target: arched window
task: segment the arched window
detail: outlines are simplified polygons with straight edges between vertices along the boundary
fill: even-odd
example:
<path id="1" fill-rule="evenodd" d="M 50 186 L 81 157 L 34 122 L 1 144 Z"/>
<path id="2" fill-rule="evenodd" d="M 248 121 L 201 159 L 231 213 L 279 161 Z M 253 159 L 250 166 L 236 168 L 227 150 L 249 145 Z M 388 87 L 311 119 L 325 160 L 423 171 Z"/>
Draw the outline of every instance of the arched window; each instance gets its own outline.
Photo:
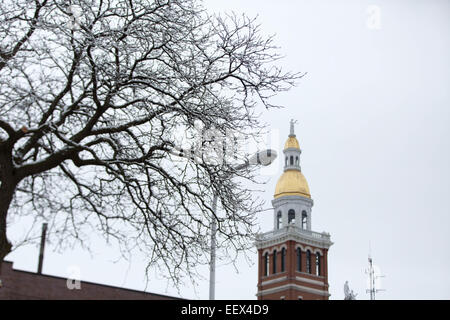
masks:
<path id="1" fill-rule="evenodd" d="M 311 273 L 311 254 L 310 250 L 307 250 L 306 255 L 306 271 L 307 273 Z"/>
<path id="2" fill-rule="evenodd" d="M 307 229 L 307 213 L 308 212 L 304 211 L 302 213 L 302 222 L 301 226 L 302 224 L 302 229 Z"/>
<path id="3" fill-rule="evenodd" d="M 293 165 L 294 164 L 294 160 L 293 156 L 290 156 L 290 165 Z"/>
<path id="4" fill-rule="evenodd" d="M 288 212 L 288 224 L 295 223 L 295 211 L 292 209 L 291 208 Z"/>
<path id="5" fill-rule="evenodd" d="M 277 216 L 277 229 L 280 229 L 282 226 L 282 215 L 281 211 L 278 211 Z"/>
<path id="6" fill-rule="evenodd" d="M 297 251 L 297 271 L 301 272 L 301 249 L 299 246 L 296 251 Z"/>
<path id="7" fill-rule="evenodd" d="M 264 271 L 264 275 L 267 276 L 269 275 L 269 254 L 266 252 L 264 256 L 264 267 L 265 267 Z"/>
<path id="8" fill-rule="evenodd" d="M 277 271 L 276 272 L 277 267 L 276 269 L 277 259 L 277 252 L 275 249 L 273 252 L 273 273 L 274 275 Z"/>
<path id="9" fill-rule="evenodd" d="M 318 251 L 316 254 L 316 275 L 320 276 L 321 274 L 320 258 L 320 254 Z"/>
<path id="10" fill-rule="evenodd" d="M 283 246 L 281 253 L 281 272 L 284 272 L 285 270 L 285 266 L 286 254 L 286 250 Z"/>
<path id="11" fill-rule="evenodd" d="M 295 163 L 298 167 L 299 163 L 299 158 L 297 155 L 295 158 Z"/>

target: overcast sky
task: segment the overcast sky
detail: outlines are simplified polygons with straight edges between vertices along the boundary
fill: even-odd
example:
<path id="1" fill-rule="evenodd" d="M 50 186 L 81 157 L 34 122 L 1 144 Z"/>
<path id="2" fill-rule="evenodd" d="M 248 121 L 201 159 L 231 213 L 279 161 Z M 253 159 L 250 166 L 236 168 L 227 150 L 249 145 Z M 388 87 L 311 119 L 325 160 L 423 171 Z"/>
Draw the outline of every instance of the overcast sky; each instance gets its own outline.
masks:
<path id="1" fill-rule="evenodd" d="M 235 11 L 258 17 L 263 33 L 276 35 L 275 41 L 285 58 L 281 63 L 286 69 L 308 73 L 290 92 L 279 95 L 274 101 L 284 106 L 284 110 L 268 111 L 263 117 L 273 131 L 270 146 L 280 152 L 289 132 L 289 118 L 299 120 L 295 130 L 302 149 L 301 167 L 309 184 L 314 204 L 312 215 L 312 230 L 329 232 L 334 243 L 329 252 L 329 278 L 331 299 L 343 299 L 343 285 L 348 279 L 350 287 L 358 294 L 357 299 L 367 299 L 365 271 L 370 242 L 374 262 L 385 276 L 380 285 L 387 291 L 377 294 L 380 299 L 450 299 L 450 213 L 449 206 L 450 184 L 450 94 L 450 2 L 446 0 L 326 1 L 206 0 L 205 5 L 213 11 Z M 83 280 L 144 290 L 144 257 L 133 257 L 131 263 L 119 260 L 115 248 L 94 244 L 92 256 L 78 248 L 58 254 L 47 248 L 43 273 L 66 277 L 70 266 L 78 266 Z M 233 266 L 218 264 L 216 298 L 221 299 L 255 299 L 257 279 L 256 249 L 248 254 L 254 266 L 241 259 L 237 264 L 238 274 Z M 24 246 L 8 256 L 16 269 L 36 271 L 38 248 Z M 282 163 L 278 161 L 260 173 L 269 180 L 264 197 L 270 207 L 276 182 L 282 172 Z M 204 268 L 205 279 L 194 289 L 189 283 L 180 291 L 183 298 L 208 299 L 208 269 Z M 156 275 L 146 289 L 152 292 L 179 296 L 177 291 Z M 272 211 L 260 213 L 259 222 L 263 231 L 272 229 Z"/>

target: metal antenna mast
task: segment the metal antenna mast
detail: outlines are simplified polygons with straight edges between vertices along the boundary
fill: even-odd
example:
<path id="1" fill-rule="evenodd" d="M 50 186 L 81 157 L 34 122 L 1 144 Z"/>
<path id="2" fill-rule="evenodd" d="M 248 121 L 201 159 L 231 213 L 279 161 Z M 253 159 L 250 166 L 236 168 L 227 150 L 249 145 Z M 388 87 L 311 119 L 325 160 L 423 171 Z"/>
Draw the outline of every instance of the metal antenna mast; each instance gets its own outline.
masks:
<path id="1" fill-rule="evenodd" d="M 376 289 L 375 286 L 375 278 L 373 266 L 373 261 L 370 255 L 370 253 L 368 258 L 369 264 L 369 269 L 365 272 L 369 274 L 369 289 L 366 290 L 366 292 L 370 293 L 370 300 L 375 300 Z"/>
<path id="2" fill-rule="evenodd" d="M 366 293 L 370 293 L 370 300 L 375 300 L 376 293 L 380 292 L 381 291 L 386 291 L 383 289 L 378 289 L 377 290 L 375 281 L 379 278 L 384 277 L 385 276 L 379 275 L 375 275 L 375 271 L 373 265 L 373 260 L 371 256 L 370 242 L 369 245 L 369 254 L 368 259 L 369 265 L 369 269 L 366 270 L 366 274 L 369 274 L 369 289 L 366 290 Z"/>

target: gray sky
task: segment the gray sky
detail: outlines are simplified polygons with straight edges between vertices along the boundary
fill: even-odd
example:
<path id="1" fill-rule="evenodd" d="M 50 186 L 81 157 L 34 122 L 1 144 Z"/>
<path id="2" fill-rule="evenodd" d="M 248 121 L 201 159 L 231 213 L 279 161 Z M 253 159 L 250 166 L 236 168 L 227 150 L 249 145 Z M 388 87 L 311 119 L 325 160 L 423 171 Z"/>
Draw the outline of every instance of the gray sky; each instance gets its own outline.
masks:
<path id="1" fill-rule="evenodd" d="M 271 111 L 262 116 L 274 132 L 270 145 L 280 153 L 289 131 L 289 118 L 297 119 L 296 133 L 302 149 L 301 168 L 309 184 L 314 204 L 312 215 L 312 230 L 329 231 L 334 244 L 329 251 L 329 278 L 331 299 L 343 299 L 343 284 L 347 280 L 359 299 L 367 299 L 365 270 L 370 240 L 374 262 L 385 276 L 380 284 L 386 291 L 377 296 L 386 299 L 450 299 L 450 232 L 449 196 L 450 192 L 450 128 L 450 2 L 445 0 L 363 1 L 286 0 L 268 1 L 206 0 L 205 4 L 210 10 L 244 12 L 250 16 L 259 15 L 262 31 L 267 34 L 276 34 L 276 43 L 286 57 L 282 62 L 285 69 L 309 73 L 289 92 L 278 96 L 274 101 L 285 106 L 284 110 Z M 114 263 L 119 257 L 114 248 L 97 245 L 93 240 L 92 256 L 78 248 L 59 254 L 47 249 L 43 273 L 67 276 L 68 266 L 78 266 L 83 280 L 144 290 L 144 257 L 133 257 L 132 262 L 121 261 Z M 218 264 L 216 298 L 221 299 L 256 299 L 257 268 L 240 259 L 237 264 L 238 274 L 233 266 Z M 38 249 L 34 247 L 22 247 L 6 258 L 13 261 L 17 269 L 36 270 Z M 279 160 L 272 168 L 260 173 L 269 179 L 264 196 L 269 208 L 276 182 L 282 172 L 282 164 Z M 205 278 L 195 290 L 189 283 L 180 291 L 184 298 L 208 298 L 208 269 L 204 267 Z M 163 294 L 178 295 L 177 291 L 156 275 L 146 290 Z M 268 231 L 272 228 L 272 211 L 260 213 L 261 230 Z M 256 249 L 248 255 L 256 264 Z M 374 15 L 379 10 L 379 25 Z"/>

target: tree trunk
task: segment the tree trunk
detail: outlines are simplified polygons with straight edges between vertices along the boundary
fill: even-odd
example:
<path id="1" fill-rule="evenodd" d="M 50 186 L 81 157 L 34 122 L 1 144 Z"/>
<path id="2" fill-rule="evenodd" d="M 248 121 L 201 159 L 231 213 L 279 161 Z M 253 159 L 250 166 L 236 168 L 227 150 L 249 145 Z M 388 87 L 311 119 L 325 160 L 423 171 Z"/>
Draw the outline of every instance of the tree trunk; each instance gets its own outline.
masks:
<path id="1" fill-rule="evenodd" d="M 0 189 L 0 268 L 3 261 L 4 257 L 11 252 L 11 245 L 7 238 L 6 231 L 6 223 L 8 210 L 14 194 L 15 188 L 15 184 L 5 183 L 3 180 Z"/>
<path id="2" fill-rule="evenodd" d="M 7 238 L 6 229 L 7 231 L 7 226 L 6 226 L 8 210 L 12 201 L 17 183 L 17 179 L 15 179 L 15 170 L 12 164 L 11 152 L 12 146 L 11 144 L 3 144 L 0 149 L 0 220 L 0 275 L 1 273 L 1 268 L 4 259 L 11 251 L 11 245 Z"/>

